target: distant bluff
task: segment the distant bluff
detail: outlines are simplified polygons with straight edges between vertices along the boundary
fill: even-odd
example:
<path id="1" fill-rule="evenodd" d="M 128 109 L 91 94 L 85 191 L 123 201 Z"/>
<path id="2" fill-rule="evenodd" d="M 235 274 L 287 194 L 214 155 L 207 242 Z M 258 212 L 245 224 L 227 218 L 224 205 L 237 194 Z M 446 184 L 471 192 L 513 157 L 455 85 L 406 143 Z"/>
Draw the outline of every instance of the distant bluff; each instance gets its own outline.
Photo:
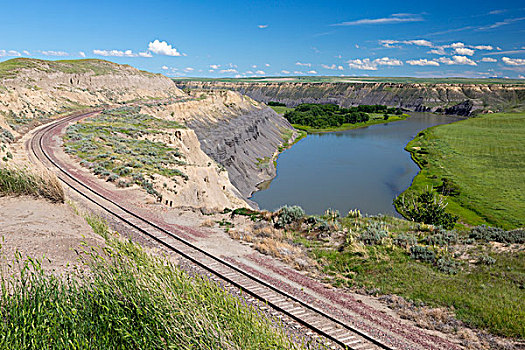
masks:
<path id="1" fill-rule="evenodd" d="M 366 82 L 339 82 L 335 83 L 321 82 L 235 82 L 175 80 L 177 86 L 182 89 L 225 89 L 237 91 L 261 102 L 278 101 L 292 107 L 302 103 L 335 103 L 344 107 L 362 104 L 379 104 L 398 107 L 408 110 L 435 112 L 467 116 L 478 112 L 517 111 L 525 110 L 525 84 L 458 84 L 388 83 Z"/>

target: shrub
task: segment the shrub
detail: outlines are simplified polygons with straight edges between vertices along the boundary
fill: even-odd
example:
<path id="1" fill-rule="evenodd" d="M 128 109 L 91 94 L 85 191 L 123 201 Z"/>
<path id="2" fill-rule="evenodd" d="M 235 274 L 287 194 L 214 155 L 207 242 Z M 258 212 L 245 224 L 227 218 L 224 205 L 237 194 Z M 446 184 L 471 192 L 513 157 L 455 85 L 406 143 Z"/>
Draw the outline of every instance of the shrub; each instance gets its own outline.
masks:
<path id="1" fill-rule="evenodd" d="M 28 195 L 36 197 L 42 197 L 56 203 L 57 202 L 63 203 L 65 199 L 63 189 L 58 179 L 52 173 L 45 173 L 37 174 L 24 169 L 20 169 L 4 167 L 0 167 L 0 196 L 7 195 L 15 196 L 20 195 Z"/>
<path id="2" fill-rule="evenodd" d="M 282 228 L 289 224 L 297 221 L 305 216 L 304 210 L 299 206 L 295 206 L 287 207 L 289 206 L 284 206 L 279 209 L 278 219 L 276 223 L 276 227 Z"/>
<path id="3" fill-rule="evenodd" d="M 525 243 L 525 230 L 521 229 L 517 229 L 509 231 L 506 231 L 500 228 L 494 227 L 490 227 L 485 225 L 481 225 L 473 228 L 468 236 L 473 239 L 485 241 L 494 241 L 502 243 Z"/>
<path id="4" fill-rule="evenodd" d="M 447 257 L 443 257 L 439 259 L 438 260 L 436 265 L 439 271 L 449 274 L 457 274 L 457 273 L 459 269 L 459 265 L 452 259 Z"/>
<path id="5" fill-rule="evenodd" d="M 483 255 L 478 258 L 477 264 L 486 265 L 488 266 L 493 265 L 496 263 L 496 259 L 491 257 L 488 255 Z"/>
<path id="6" fill-rule="evenodd" d="M 460 189 L 458 185 L 456 184 L 451 180 L 447 178 L 442 178 L 442 185 L 436 187 L 436 190 L 440 193 L 447 196 L 458 196 L 460 193 Z"/>
<path id="7" fill-rule="evenodd" d="M 425 246 L 415 245 L 410 248 L 410 255 L 412 259 L 418 260 L 424 262 L 429 262 L 433 263 L 435 261 L 436 257 L 436 256 L 435 252 L 431 249 Z"/>
<path id="8" fill-rule="evenodd" d="M 440 229 L 435 233 L 431 235 L 427 236 L 425 240 L 427 244 L 437 246 L 449 246 L 449 245 L 457 243 L 458 239 L 458 234 L 454 231 L 449 231 Z"/>
<path id="9" fill-rule="evenodd" d="M 406 197 L 402 196 L 396 198 L 394 202 L 399 211 L 406 217 L 417 222 L 421 222 L 438 226 L 441 226 L 446 229 L 452 229 L 459 217 L 446 212 L 445 209 L 448 204 L 444 202 L 442 197 L 433 192 L 432 188 L 428 188 L 419 194 Z"/>
<path id="10" fill-rule="evenodd" d="M 378 245 L 382 243 L 383 238 L 385 238 L 388 234 L 379 223 L 374 222 L 374 223 L 368 226 L 367 227 L 364 232 L 362 232 L 359 238 L 364 244 L 369 245 Z"/>
<path id="11" fill-rule="evenodd" d="M 394 244 L 403 248 L 408 248 L 415 245 L 417 241 L 414 235 L 401 233 L 394 238 L 393 241 Z"/>

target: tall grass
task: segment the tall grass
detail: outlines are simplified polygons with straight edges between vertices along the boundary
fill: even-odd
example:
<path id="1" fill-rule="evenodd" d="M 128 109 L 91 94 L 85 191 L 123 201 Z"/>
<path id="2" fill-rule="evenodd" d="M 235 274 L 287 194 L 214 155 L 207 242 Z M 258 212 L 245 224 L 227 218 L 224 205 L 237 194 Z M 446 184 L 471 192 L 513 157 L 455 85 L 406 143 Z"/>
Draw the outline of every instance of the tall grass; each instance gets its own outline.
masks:
<path id="1" fill-rule="evenodd" d="M 44 171 L 39 173 L 26 169 L 20 168 L 0 167 L 0 197 L 8 195 L 10 196 L 27 195 L 37 197 L 42 197 L 56 203 L 63 203 L 65 198 L 63 189 L 57 177 L 51 173 Z"/>
<path id="2" fill-rule="evenodd" d="M 191 276 L 163 258 L 149 254 L 130 241 L 123 241 L 108 233 L 107 226 L 95 217 L 89 217 L 88 221 L 96 231 L 106 237 L 106 247 L 102 249 L 86 249 L 81 256 L 87 270 L 62 278 L 45 274 L 39 263 L 32 260 L 24 261 L 18 256 L 12 269 L 20 272 L 10 274 L 3 271 L 1 281 L 0 318 L 0 349 L 51 348 L 116 349 L 286 349 L 303 347 L 291 342 L 280 326 L 260 315 L 253 307 L 245 305 L 239 300 L 209 280 Z"/>

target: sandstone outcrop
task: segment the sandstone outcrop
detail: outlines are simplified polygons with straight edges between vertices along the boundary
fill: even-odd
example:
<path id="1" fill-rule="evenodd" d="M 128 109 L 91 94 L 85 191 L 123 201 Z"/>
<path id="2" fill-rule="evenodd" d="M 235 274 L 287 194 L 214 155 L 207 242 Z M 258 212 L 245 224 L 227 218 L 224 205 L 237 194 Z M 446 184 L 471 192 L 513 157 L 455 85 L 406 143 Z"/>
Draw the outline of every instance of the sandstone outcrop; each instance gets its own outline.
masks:
<path id="1" fill-rule="evenodd" d="M 402 108 L 406 110 L 458 114 L 459 115 L 469 115 L 473 113 L 491 111 L 513 111 L 525 109 L 525 85 L 499 84 L 461 84 L 369 83 L 365 82 L 339 83 L 307 83 L 285 82 L 231 82 L 209 81 L 204 82 L 181 80 L 176 82 L 178 87 L 182 89 L 197 89 L 201 90 L 220 89 L 225 89 L 237 91 L 261 102 L 275 101 L 284 103 L 290 107 L 303 103 L 335 103 L 345 107 L 362 104 L 380 104 Z"/>

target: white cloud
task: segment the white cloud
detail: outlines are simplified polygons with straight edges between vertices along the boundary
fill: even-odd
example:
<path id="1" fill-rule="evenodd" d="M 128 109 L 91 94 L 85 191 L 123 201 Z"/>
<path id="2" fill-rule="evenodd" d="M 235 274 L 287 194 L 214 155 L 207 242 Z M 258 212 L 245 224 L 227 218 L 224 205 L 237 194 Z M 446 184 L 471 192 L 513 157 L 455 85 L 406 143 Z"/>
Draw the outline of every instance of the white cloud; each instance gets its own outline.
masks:
<path id="1" fill-rule="evenodd" d="M 414 40 L 404 41 L 404 43 L 408 44 L 412 44 L 418 46 L 431 47 L 434 45 L 429 41 L 421 39 L 416 39 L 418 40 Z"/>
<path id="2" fill-rule="evenodd" d="M 254 73 L 260 75 L 265 75 L 266 73 L 265 72 L 261 70 L 258 70 Z"/>
<path id="3" fill-rule="evenodd" d="M 417 60 L 407 60 L 406 63 L 413 66 L 440 66 L 438 62 L 425 59 L 419 59 Z"/>
<path id="4" fill-rule="evenodd" d="M 27 56 L 30 56 L 31 55 L 29 51 L 27 50 L 23 50 L 22 53 Z"/>
<path id="5" fill-rule="evenodd" d="M 270 64 L 266 63 L 265 65 L 266 67 L 270 67 Z"/>
<path id="6" fill-rule="evenodd" d="M 332 26 L 350 26 L 368 24 L 388 24 L 397 23 L 412 22 L 416 22 L 423 21 L 423 18 L 419 15 L 415 14 L 403 13 L 393 14 L 388 17 L 371 19 L 362 19 L 351 21 L 334 24 Z"/>
<path id="7" fill-rule="evenodd" d="M 362 59 L 364 60 L 356 59 L 347 61 L 348 64 L 350 68 L 353 68 L 363 70 L 377 70 L 377 65 L 373 64 L 370 60 L 369 58 Z"/>
<path id="8" fill-rule="evenodd" d="M 449 65 L 470 65 L 474 66 L 478 65 L 472 60 L 465 56 L 461 56 L 455 55 L 456 56 L 452 56 L 452 59 L 447 57 L 441 57 L 438 59 L 436 59 L 436 61 Z"/>
<path id="9" fill-rule="evenodd" d="M 512 18 L 506 19 L 502 21 L 497 22 L 491 25 L 479 27 L 478 30 L 487 30 L 497 28 L 501 26 L 506 25 L 519 21 L 525 20 L 525 17 L 520 17 L 518 18 Z"/>
<path id="10" fill-rule="evenodd" d="M 438 48 L 430 50 L 429 53 L 435 54 L 438 55 L 445 55 L 446 53 L 443 47 L 438 47 Z"/>
<path id="11" fill-rule="evenodd" d="M 215 64 L 211 64 L 209 67 L 214 70 L 219 69 L 220 67 L 220 65 Z"/>
<path id="12" fill-rule="evenodd" d="M 184 72 L 190 72 L 194 71 L 194 68 L 190 67 L 186 67 L 185 69 L 184 67 Z"/>
<path id="13" fill-rule="evenodd" d="M 379 65 L 394 66 L 402 66 L 403 64 L 403 62 L 397 59 L 386 57 L 382 57 L 384 58 L 376 59 L 373 62 Z"/>
<path id="14" fill-rule="evenodd" d="M 494 49 L 494 47 L 490 45 L 476 45 L 478 46 L 474 46 L 472 47 L 478 50 L 485 50 L 490 51 Z"/>
<path id="15" fill-rule="evenodd" d="M 518 58 L 514 59 L 507 57 L 502 57 L 502 60 L 505 64 L 513 66 L 524 66 L 525 64 L 525 59 Z"/>
<path id="16" fill-rule="evenodd" d="M 317 74 L 318 72 L 314 70 L 311 70 L 306 73 L 310 74 Z"/>
<path id="17" fill-rule="evenodd" d="M 461 42 L 455 42 L 457 43 L 452 43 L 452 44 L 448 46 L 449 47 L 456 49 L 457 48 L 461 48 L 465 47 L 465 44 Z M 443 47 L 447 47 L 447 46 L 445 46 Z"/>
<path id="18" fill-rule="evenodd" d="M 497 59 L 496 59 L 489 57 L 486 57 L 482 58 L 481 62 L 489 62 L 494 63 L 492 62 L 497 62 Z"/>
<path id="19" fill-rule="evenodd" d="M 269 26 L 267 25 L 258 25 L 258 28 L 263 29 L 267 28 Z"/>
<path id="20" fill-rule="evenodd" d="M 70 55 L 66 52 L 62 51 L 55 51 L 49 50 L 51 51 L 39 51 L 42 55 L 49 56 L 57 56 L 61 57 L 65 56 L 69 56 Z"/>
<path id="21" fill-rule="evenodd" d="M 292 73 L 299 75 L 304 75 L 305 73 L 301 71 L 295 71 Z"/>
<path id="22" fill-rule="evenodd" d="M 9 56 L 17 57 L 21 56 L 21 53 L 17 51 L 13 50 L 0 50 L 0 57 L 4 57 Z"/>
<path id="23" fill-rule="evenodd" d="M 251 67 L 254 69 L 258 68 L 257 67 L 257 65 L 252 65 Z"/>
<path id="24" fill-rule="evenodd" d="M 149 43 L 148 46 L 148 50 L 154 53 L 159 55 L 176 56 L 181 56 L 181 53 L 179 52 L 169 44 L 165 41 L 162 41 L 156 40 L 154 41 Z"/>
<path id="25" fill-rule="evenodd" d="M 127 50 L 123 51 L 117 50 L 103 50 L 95 49 L 94 51 L 93 49 L 93 54 L 108 57 L 152 57 L 151 53 L 146 52 L 142 52 L 136 53 L 132 52 L 132 50 Z"/>
<path id="26" fill-rule="evenodd" d="M 311 67 L 311 63 L 306 63 L 296 62 L 296 65 L 299 66 L 304 66 Z"/>
<path id="27" fill-rule="evenodd" d="M 336 66 L 335 64 L 330 65 L 322 64 L 321 65 L 324 69 L 337 70 L 344 70 L 344 68 L 340 65 Z"/>
<path id="28" fill-rule="evenodd" d="M 79 57 L 80 56 L 85 58 L 86 56 L 86 54 L 82 51 L 80 51 L 79 53 Z"/>
<path id="29" fill-rule="evenodd" d="M 281 73 L 284 74 L 290 74 L 290 71 L 284 70 L 282 70 Z"/>
<path id="30" fill-rule="evenodd" d="M 456 48 L 454 52 L 460 55 L 464 55 L 471 56 L 473 55 L 475 51 L 471 49 L 462 47 L 460 48 Z"/>
<path id="31" fill-rule="evenodd" d="M 218 71 L 221 73 L 237 73 L 239 72 L 235 69 L 231 68 L 227 69 L 225 69 Z"/>
<path id="32" fill-rule="evenodd" d="M 169 68 L 169 67 L 164 65 L 164 66 L 161 67 L 161 69 L 166 70 L 170 69 Z"/>
<path id="33" fill-rule="evenodd" d="M 356 46 L 354 47 L 358 49 L 361 47 L 357 44 L 353 45 Z"/>

